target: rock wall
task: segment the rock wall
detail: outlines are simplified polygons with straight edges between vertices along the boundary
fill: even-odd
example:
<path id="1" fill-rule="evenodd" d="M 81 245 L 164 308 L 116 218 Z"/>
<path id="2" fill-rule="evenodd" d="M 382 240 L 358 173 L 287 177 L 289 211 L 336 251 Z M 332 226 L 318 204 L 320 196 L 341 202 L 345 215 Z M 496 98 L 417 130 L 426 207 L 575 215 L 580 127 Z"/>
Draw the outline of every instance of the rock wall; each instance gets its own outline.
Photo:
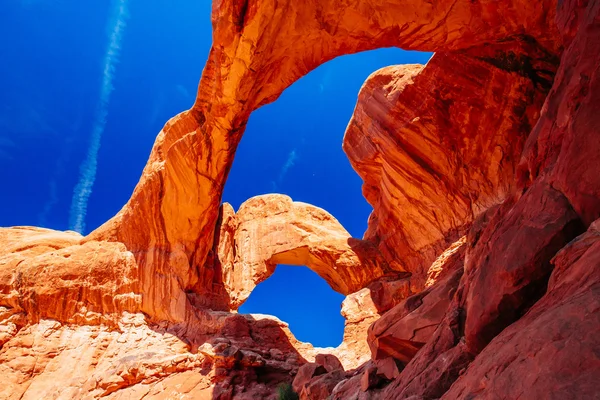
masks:
<path id="1" fill-rule="evenodd" d="M 238 399 L 277 398 L 275 387 L 290 382 L 303 399 L 503 398 L 598 398 L 600 301 L 600 225 L 599 130 L 600 0 L 528 1 L 386 1 L 382 2 L 333 0 L 300 2 L 221 0 L 213 5 L 213 46 L 200 83 L 195 107 L 169 120 L 159 135 L 137 188 L 119 214 L 88 236 L 28 227 L 0 228 L 0 372 L 4 379 L 0 399 L 67 398 L 187 398 Z M 277 194 L 250 199 L 236 212 L 227 204 L 220 205 L 224 182 L 251 111 L 277 98 L 288 85 L 319 65 L 339 55 L 388 46 L 437 52 L 427 65 L 392 66 L 372 74 L 361 91 L 342 146 L 364 183 L 364 195 L 374 208 L 364 239 L 355 239 L 327 212 Z M 273 317 L 235 313 L 255 285 L 269 276 L 278 263 L 307 265 L 347 297 L 341 310 L 346 320 L 344 341 L 337 349 L 318 349 L 296 340 L 285 324 Z"/>
<path id="2" fill-rule="evenodd" d="M 600 363 L 596 354 L 600 344 L 594 333 L 600 321 L 600 281 L 596 275 L 600 268 L 596 246 L 598 235 L 598 179 L 593 171 L 598 159 L 598 115 L 592 111 L 599 105 L 597 72 L 600 59 L 598 35 L 600 31 L 600 3 L 595 1 L 565 1 L 558 5 L 557 21 L 565 48 L 552 86 L 517 164 L 514 187 L 502 204 L 490 208 L 475 219 L 467 237 L 464 271 L 455 293 L 436 302 L 442 306 L 450 300 L 444 316 L 431 337 L 392 379 L 368 380 L 369 369 L 341 382 L 333 391 L 333 398 L 371 398 L 398 399 L 416 397 L 453 399 L 472 398 L 564 398 L 581 399 L 598 397 L 597 380 L 600 375 Z M 406 332 L 423 326 L 423 319 L 409 320 L 402 311 L 419 293 L 397 306 L 373 325 L 370 341 L 375 356 L 389 354 L 388 343 L 394 343 L 394 352 L 406 348 Z M 406 351 L 391 355 L 402 361 Z M 426 306 L 424 301 L 412 314 Z M 445 283 L 442 279 L 433 288 Z"/>
<path id="3" fill-rule="evenodd" d="M 186 303 L 180 293 L 191 291 L 197 285 L 210 250 L 224 184 L 238 144 L 251 112 L 260 106 L 275 100 L 286 87 L 319 65 L 337 56 L 383 47 L 399 46 L 408 49 L 437 51 L 450 50 L 456 51 L 499 43 L 502 48 L 525 38 L 543 49 L 554 51 L 560 47 L 554 19 L 555 1 L 547 0 L 534 4 L 513 0 L 498 8 L 493 0 L 473 2 L 469 0 L 452 1 L 438 0 L 432 2 L 392 0 L 381 3 L 341 0 L 294 2 L 221 0 L 213 2 L 213 44 L 200 83 L 194 108 L 170 120 L 159 134 L 141 178 L 130 200 L 116 216 L 90 235 L 88 239 L 121 242 L 134 254 L 138 263 L 165 279 L 155 286 L 167 289 L 153 295 L 177 299 L 178 304 Z M 182 321 L 187 313 L 180 309 L 165 311 L 164 318 Z"/>
<path id="4" fill-rule="evenodd" d="M 436 53 L 425 66 L 407 65 L 388 67 L 376 72 L 368 78 L 360 92 L 356 108 L 345 135 L 343 146 L 354 168 L 364 180 L 363 194 L 373 208 L 365 238 L 376 243 L 392 266 L 413 272 L 413 285 L 422 290 L 430 263 L 446 248 L 463 234 L 469 223 L 487 209 L 503 202 L 513 189 L 515 172 L 524 143 L 537 119 L 557 63 L 557 57 L 527 43 L 518 43 L 498 49 L 493 58 L 486 56 L 487 49 L 472 48 L 466 53 Z M 522 74 L 496 60 L 511 56 L 525 59 L 532 64 L 531 70 Z M 517 51 L 527 51 L 526 55 L 515 56 Z"/>

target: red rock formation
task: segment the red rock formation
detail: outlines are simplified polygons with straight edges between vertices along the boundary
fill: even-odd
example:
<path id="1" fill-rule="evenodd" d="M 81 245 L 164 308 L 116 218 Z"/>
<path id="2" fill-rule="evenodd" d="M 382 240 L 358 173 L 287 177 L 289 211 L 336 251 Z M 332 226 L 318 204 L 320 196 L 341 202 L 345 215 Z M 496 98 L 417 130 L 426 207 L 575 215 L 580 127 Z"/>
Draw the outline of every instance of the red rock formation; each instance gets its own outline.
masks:
<path id="1" fill-rule="evenodd" d="M 165 318 L 182 321 L 190 310 L 180 293 L 192 290 L 204 274 L 201 270 L 213 245 L 211 238 L 218 218 L 218 209 L 225 180 L 250 113 L 258 107 L 274 100 L 293 82 L 321 64 L 337 56 L 380 47 L 398 46 L 408 49 L 431 50 L 457 50 L 500 41 L 518 35 L 527 34 L 545 48 L 558 48 L 553 20 L 555 3 L 551 0 L 525 5 L 513 0 L 498 8 L 492 0 L 474 3 L 464 0 L 458 2 L 438 1 L 431 3 L 394 1 L 383 4 L 363 0 L 359 2 L 337 1 L 314 1 L 295 4 L 281 4 L 274 1 L 259 2 L 216 0 L 213 9 L 213 45 L 199 87 L 194 108 L 170 120 L 158 136 L 142 177 L 127 205 L 114 218 L 90 235 L 90 239 L 122 242 L 136 257 L 137 262 L 161 280 L 154 285 L 164 291 L 152 295 L 176 299 L 177 309 L 171 307 L 165 311 Z"/>
<path id="2" fill-rule="evenodd" d="M 309 383 L 312 378 L 328 373 L 324 366 L 317 363 L 306 363 L 299 369 L 294 379 L 292 387 L 297 392 L 301 392 L 304 387 Z"/>
<path id="3" fill-rule="evenodd" d="M 508 67 L 499 68 L 484 55 L 487 50 L 471 49 L 469 55 L 454 53 L 436 53 L 425 67 L 412 65 L 385 68 L 371 75 L 361 90 L 355 112 L 344 137 L 344 148 L 354 168 L 364 180 L 363 193 L 374 209 L 365 238 L 376 243 L 392 267 L 403 268 L 414 273 L 413 284 L 420 289 L 424 286 L 428 267 L 435 258 L 464 232 L 465 226 L 483 211 L 503 201 L 512 190 L 515 170 L 525 140 L 538 115 L 545 89 L 529 76 L 516 73 Z M 535 54 L 538 69 L 530 73 L 541 80 L 549 79 L 540 72 L 542 68 L 552 70 L 550 54 Z"/>
<path id="4" fill-rule="evenodd" d="M 469 348 L 475 353 L 479 352 L 488 342 L 508 325 L 520 317 L 544 292 L 548 278 L 551 272 L 550 258 L 582 230 L 581 223 L 564 196 L 543 183 L 535 183 L 514 205 L 509 201 L 502 206 L 482 233 L 465 266 L 467 280 L 465 334 Z"/>
<path id="5" fill-rule="evenodd" d="M 462 263 L 459 258 L 459 264 L 452 267 L 453 273 L 432 287 L 410 297 L 387 312 L 370 326 L 367 339 L 372 353 L 372 359 L 377 360 L 392 357 L 401 362 L 408 363 L 422 346 L 431 338 L 444 317 L 446 311 L 450 304 L 462 275 Z"/>
<path id="6" fill-rule="evenodd" d="M 522 398 L 590 398 L 597 394 L 600 295 L 599 224 L 600 210 L 599 143 L 600 0 L 524 2 L 454 1 L 372 3 L 368 1 L 236 2 L 221 0 L 213 6 L 214 42 L 193 108 L 172 119 L 160 133 L 138 187 L 120 213 L 88 237 L 33 228 L 0 229 L 0 373 L 3 377 L 2 398 L 273 398 L 275 386 L 296 379 L 303 398 Z M 426 66 L 390 67 L 372 75 L 363 88 L 343 146 L 365 183 L 365 195 L 375 208 L 364 240 L 352 240 L 340 224 L 323 210 L 279 196 L 252 198 L 237 212 L 220 202 L 225 179 L 251 111 L 277 98 L 286 87 L 318 65 L 339 55 L 385 46 L 439 51 Z M 282 322 L 269 317 L 231 313 L 278 263 L 307 264 L 337 290 L 348 295 L 341 309 L 347 320 L 343 344 L 336 349 L 317 349 L 297 341 Z M 371 323 L 371 343 L 377 360 L 369 361 L 367 331 Z"/>
<path id="7" fill-rule="evenodd" d="M 508 397 L 520 396 L 531 398 L 549 393 L 558 398 L 592 398 L 598 394 L 596 380 L 600 372 L 600 365 L 594 353 L 600 348 L 600 343 L 594 334 L 600 321 L 599 304 L 600 266 L 598 258 L 598 221 L 589 226 L 588 231 L 564 247 L 552 261 L 554 267 L 544 296 L 519 320 L 505 329 L 484 348 L 466 372 L 444 397 L 455 398 L 461 394 L 476 393 L 483 398 L 493 397 L 499 392 Z M 556 196 L 563 196 L 560 202 L 569 206 L 557 207 L 550 203 L 553 215 L 562 215 L 563 220 L 568 220 L 574 214 L 579 216 L 583 224 L 588 225 L 598 214 L 600 182 L 593 171 L 594 161 L 599 158 L 597 132 L 600 120 L 597 112 L 599 80 L 596 73 L 600 60 L 600 2 L 592 0 L 581 2 L 566 1 L 559 6 L 558 24 L 562 31 L 564 41 L 568 46 L 563 55 L 554 85 L 547 99 L 540 119 L 528 141 L 523 160 L 524 181 L 535 181 L 520 202 L 535 208 L 526 198 L 527 194 L 544 202 L 544 193 L 535 188 L 549 181 Z M 568 239 L 560 236 L 547 246 L 548 250 L 565 245 Z M 554 228 L 538 227 L 547 239 Z M 513 225 L 522 224 L 524 220 L 508 216 Z M 511 252 L 524 252 L 530 246 L 521 246 Z M 518 280 L 511 287 L 518 288 L 522 283 Z M 501 370 L 492 365 L 491 353 L 494 365 L 504 365 Z M 519 376 L 518 382 L 513 381 L 513 376 Z M 545 265 L 543 258 L 537 265 Z M 510 380 L 513 384 L 501 386 Z M 475 348 L 479 342 L 474 337 Z"/>
<path id="8" fill-rule="evenodd" d="M 592 112 L 598 91 L 592 89 L 598 82 L 592 72 L 600 63 L 598 44 L 600 1 L 564 2 L 559 8 L 558 20 L 567 45 L 552 89 L 546 101 L 539 120 L 527 142 L 519 171 L 519 183 L 522 188 L 501 205 L 490 210 L 478 220 L 468 238 L 465 273 L 444 319 L 433 336 L 411 361 L 392 384 L 373 395 L 385 398 L 406 398 L 413 396 L 456 398 L 535 398 L 551 396 L 558 398 L 593 398 L 597 393 L 596 377 L 600 374 L 600 367 L 594 354 L 600 346 L 593 333 L 599 322 L 599 296 L 595 288 L 600 282 L 595 272 L 600 271 L 595 246 L 598 236 L 596 222 L 586 233 L 570 243 L 571 239 L 597 215 L 595 174 L 590 173 L 598 156 L 596 144 L 597 114 Z"/>
<path id="9" fill-rule="evenodd" d="M 598 396 L 597 380 L 600 370 L 600 363 L 596 354 L 600 346 L 600 339 L 596 334 L 600 321 L 600 219 L 590 226 L 589 230 L 561 250 L 553 260 L 554 267 L 546 293 L 523 317 L 500 333 L 477 357 L 465 372 L 443 397 L 449 399 L 461 398 L 473 395 L 482 398 L 543 398 L 550 394 L 557 398 L 593 398 Z"/>
<path id="10" fill-rule="evenodd" d="M 243 203 L 236 215 L 227 203 L 223 205 L 223 215 L 219 238 L 214 251 L 223 274 L 223 282 L 230 299 L 230 309 L 236 309 L 244 302 L 256 285 L 269 277 L 274 271 L 277 264 L 306 266 L 325 279 L 334 290 L 346 295 L 357 291 L 390 272 L 385 262 L 376 248 L 369 242 L 353 239 L 335 218 L 322 209 L 301 202 L 294 202 L 287 196 L 274 194 L 255 197 Z"/>

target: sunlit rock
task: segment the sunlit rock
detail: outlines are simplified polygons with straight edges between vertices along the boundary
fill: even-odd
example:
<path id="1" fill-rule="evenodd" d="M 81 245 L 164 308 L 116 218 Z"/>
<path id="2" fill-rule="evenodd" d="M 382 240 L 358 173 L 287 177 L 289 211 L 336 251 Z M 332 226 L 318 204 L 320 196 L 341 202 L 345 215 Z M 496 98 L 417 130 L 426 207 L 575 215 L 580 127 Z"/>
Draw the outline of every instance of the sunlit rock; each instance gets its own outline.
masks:
<path id="1" fill-rule="evenodd" d="M 598 226 L 600 185 L 598 167 L 600 29 L 598 0 L 521 2 L 473 1 L 395 1 L 376 4 L 368 1 L 255 2 L 216 0 L 213 6 L 213 44 L 193 108 L 171 119 L 160 133 L 132 198 L 115 217 L 85 238 L 73 233 L 23 227 L 0 229 L 0 372 L 3 378 L 2 399 L 69 398 L 192 398 L 235 399 L 276 398 L 276 386 L 297 380 L 303 398 L 365 399 L 442 398 L 591 398 L 597 393 L 599 304 Z M 253 197 L 236 212 L 220 200 L 226 178 L 251 111 L 277 98 L 285 88 L 314 68 L 339 55 L 388 46 L 437 52 L 426 66 L 391 66 L 373 74 L 364 85 L 343 143 L 350 160 L 365 182 L 364 194 L 375 209 L 364 239 L 355 239 L 326 211 L 279 195 Z M 295 339 L 285 323 L 273 317 L 232 313 L 277 263 L 306 264 L 346 297 L 342 311 L 347 320 L 344 341 L 337 349 L 318 349 Z M 369 361 L 368 328 L 376 359 Z"/>

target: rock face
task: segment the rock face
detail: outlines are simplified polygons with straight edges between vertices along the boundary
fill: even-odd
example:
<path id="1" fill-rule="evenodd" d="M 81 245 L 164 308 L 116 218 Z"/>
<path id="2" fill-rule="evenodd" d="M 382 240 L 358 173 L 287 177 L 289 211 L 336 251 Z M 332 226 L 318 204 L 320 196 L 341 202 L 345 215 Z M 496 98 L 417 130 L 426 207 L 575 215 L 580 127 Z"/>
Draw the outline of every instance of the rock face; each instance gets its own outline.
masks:
<path id="1" fill-rule="evenodd" d="M 467 224 L 488 208 L 504 201 L 514 185 L 514 174 L 525 140 L 538 116 L 551 77 L 543 74 L 552 69 L 553 56 L 545 54 L 534 55 L 540 57 L 530 76 L 515 73 L 511 68 L 497 66 L 474 48 L 466 55 L 462 53 L 436 53 L 426 66 L 407 65 L 384 68 L 369 77 L 361 90 L 355 112 L 344 137 L 344 148 L 354 168 L 364 180 L 363 194 L 374 209 L 365 238 L 377 244 L 391 266 L 413 272 L 413 284 L 421 289 L 425 283 L 427 269 L 440 252 L 463 234 Z"/>
<path id="2" fill-rule="evenodd" d="M 368 342 L 372 352 L 372 359 L 378 360 L 390 357 L 402 362 L 408 363 L 422 346 L 429 340 L 442 320 L 455 292 L 463 272 L 462 266 L 459 259 L 459 265 L 452 266 L 453 272 L 443 280 L 431 287 L 406 299 L 386 313 L 370 326 L 368 333 Z"/>
<path id="3" fill-rule="evenodd" d="M 170 120 L 159 134 L 138 186 L 119 214 L 88 236 L 28 227 L 0 228 L 0 399 L 67 398 L 162 399 L 179 398 L 246 399 L 276 398 L 276 386 L 293 382 L 302 399 L 505 398 L 596 398 L 600 371 L 598 331 L 600 324 L 600 143 L 598 139 L 600 92 L 600 0 L 522 2 L 470 1 L 357 1 L 259 2 L 215 0 L 212 17 L 214 43 L 200 83 L 195 107 Z M 437 52 L 427 65 L 392 66 L 374 73 L 364 84 L 342 145 L 364 183 L 364 195 L 374 208 L 364 239 L 354 239 L 329 213 L 280 194 L 250 198 L 236 213 L 228 204 L 220 205 L 225 179 L 251 111 L 277 98 L 286 87 L 317 66 L 339 55 L 388 46 Z M 267 278 L 279 263 L 309 266 L 346 298 L 341 309 L 346 322 L 343 344 L 334 349 L 317 349 L 294 338 L 286 324 L 272 317 L 235 313 L 257 283 Z"/>
<path id="4" fill-rule="evenodd" d="M 589 230 L 561 250 L 552 261 L 554 267 L 546 293 L 523 317 L 500 333 L 483 350 L 465 372 L 443 397 L 448 399 L 461 398 L 476 394 L 482 398 L 497 397 L 499 393 L 506 398 L 541 398 L 551 393 L 557 398 L 594 398 L 598 396 L 597 382 L 600 362 L 596 353 L 600 345 L 600 339 L 593 333 L 600 323 L 600 219 L 590 226 Z M 499 370 L 498 365 L 504 366 Z"/>
<path id="5" fill-rule="evenodd" d="M 214 42 L 200 83 L 194 108 L 171 119 L 159 134 L 141 178 L 130 200 L 116 216 L 90 235 L 88 240 L 120 241 L 134 254 L 139 265 L 162 281 L 153 286 L 163 288 L 163 293 L 153 293 L 175 299 L 180 306 L 165 310 L 165 319 L 184 321 L 188 312 L 181 310 L 186 301 L 180 294 L 195 291 L 204 274 L 202 268 L 213 245 L 212 235 L 218 218 L 220 201 L 227 173 L 251 112 L 262 105 L 275 100 L 286 87 L 319 65 L 337 56 L 382 47 L 396 46 L 418 50 L 459 50 L 501 42 L 502 47 L 523 35 L 544 48 L 555 50 L 560 47 L 553 22 L 555 1 L 549 0 L 527 5 L 518 0 L 509 1 L 501 11 L 492 0 L 474 3 L 469 0 L 461 0 L 457 3 L 440 0 L 431 3 L 419 1 L 407 2 L 398 0 L 380 4 L 369 0 L 290 3 L 281 4 L 273 0 L 259 2 L 215 0 L 212 17 Z"/>
<path id="6" fill-rule="evenodd" d="M 466 266 L 467 280 L 465 334 L 470 349 L 476 353 L 482 350 L 492 338 L 521 315 L 543 294 L 551 271 L 550 261 L 554 254 L 578 234 L 582 229 L 582 224 L 563 195 L 544 184 L 535 183 L 514 205 L 509 202 L 500 207 L 480 237 L 470 254 Z"/>
<path id="7" fill-rule="evenodd" d="M 134 258 L 121 243 L 82 242 L 82 236 L 74 232 L 57 232 L 40 228 L 17 227 L 0 230 L 0 306 L 5 310 L 1 315 L 23 322 L 36 322 L 42 319 L 53 319 L 67 323 L 91 325 L 105 324 L 115 326 L 120 314 L 124 311 L 135 312 L 142 309 L 142 300 L 138 289 L 139 283 L 137 266 Z"/>

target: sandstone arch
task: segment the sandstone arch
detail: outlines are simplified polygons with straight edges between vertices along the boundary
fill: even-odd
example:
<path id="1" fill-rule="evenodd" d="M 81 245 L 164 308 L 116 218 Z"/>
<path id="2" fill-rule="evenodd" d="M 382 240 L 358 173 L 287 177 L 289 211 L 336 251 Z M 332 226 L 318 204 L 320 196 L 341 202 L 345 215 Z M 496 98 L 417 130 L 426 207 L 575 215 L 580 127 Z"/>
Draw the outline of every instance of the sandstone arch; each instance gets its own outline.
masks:
<path id="1" fill-rule="evenodd" d="M 288 196 L 277 194 L 252 197 L 242 204 L 238 212 L 234 214 L 232 207 L 225 202 L 222 211 L 223 215 L 221 229 L 229 233 L 220 236 L 221 240 L 216 249 L 223 273 L 223 282 L 230 299 L 230 308 L 235 309 L 246 299 L 257 284 L 268 278 L 279 264 L 306 266 L 318 274 L 335 290 L 345 295 L 355 292 L 387 274 L 395 276 L 400 274 L 389 269 L 386 262 L 375 247 L 371 243 L 353 238 L 334 217 L 322 209 L 305 203 L 295 202 Z"/>
<path id="2" fill-rule="evenodd" d="M 376 244 L 393 269 L 405 269 L 413 273 L 412 284 L 421 290 L 426 280 L 427 269 L 439 254 L 462 235 L 470 222 L 492 206 L 502 203 L 514 188 L 517 165 L 526 139 L 537 118 L 558 61 L 553 54 L 540 51 L 523 41 L 522 45 L 532 66 L 529 70 L 519 70 L 517 65 L 496 65 L 484 54 L 442 52 L 434 54 L 426 66 L 416 65 L 391 66 L 371 74 L 360 91 L 355 111 L 344 136 L 343 147 L 353 167 L 364 181 L 363 194 L 373 208 L 365 238 Z M 497 54 L 509 57 L 516 52 L 514 43 L 504 50 L 496 49 Z"/>
<path id="3" fill-rule="evenodd" d="M 481 203 L 463 200 L 475 190 L 469 181 L 460 186 L 465 170 L 444 167 L 444 181 L 426 180 L 428 193 L 442 186 L 462 201 L 452 204 L 439 200 L 451 217 L 474 218 L 474 210 L 494 203 L 492 192 L 511 196 L 501 205 L 480 214 L 466 240 L 464 270 L 448 306 L 440 322 L 433 287 L 419 310 L 419 295 L 398 306 L 410 312 L 400 317 L 401 335 L 377 329 L 393 343 L 413 334 L 417 314 L 435 311 L 418 344 L 425 344 L 383 391 L 372 387 L 371 379 L 383 374 L 372 364 L 332 388 L 335 400 L 358 396 L 364 376 L 369 396 L 386 398 L 486 396 L 539 397 L 549 393 L 567 398 L 590 397 L 597 393 L 598 349 L 599 223 L 589 224 L 599 215 L 598 175 L 593 166 L 598 157 L 598 49 L 600 1 L 560 1 L 557 25 L 553 24 L 556 2 L 528 3 L 459 0 L 409 4 L 385 2 L 372 7 L 365 3 L 323 2 L 297 5 L 279 2 L 281 8 L 273 9 L 273 3 L 218 2 L 213 17 L 216 44 L 202 79 L 195 107 L 170 121 L 160 135 L 135 194 L 118 216 L 87 238 L 19 228 L 0 232 L 0 319 L 0 372 L 9 382 L 0 394 L 37 397 L 48 387 L 63 396 L 84 393 L 138 398 L 167 395 L 167 390 L 184 391 L 190 396 L 231 397 L 235 394 L 266 398 L 274 385 L 289 378 L 313 351 L 294 341 L 282 322 L 196 307 L 196 296 L 215 293 L 214 305 L 227 296 L 222 273 L 210 260 L 228 261 L 218 252 L 226 236 L 235 241 L 235 231 L 215 229 L 222 186 L 249 113 L 260 104 L 274 99 L 282 89 L 309 69 L 335 55 L 383 45 L 397 45 L 452 53 L 449 57 L 499 75 L 474 89 L 494 95 L 494 80 L 508 71 L 507 85 L 519 91 L 518 77 L 528 77 L 536 92 L 525 104 L 531 111 L 509 112 L 508 118 L 541 116 L 528 139 L 516 182 L 492 186 Z M 402 202 L 386 202 L 386 192 L 393 185 L 403 186 L 396 167 L 414 164 L 415 159 L 380 155 L 358 158 L 357 168 L 382 190 L 371 197 L 386 210 Z M 538 81 L 544 55 L 560 55 L 563 45 L 567 48 L 549 96 L 541 109 L 537 96 L 547 89 Z M 363 314 L 367 288 L 347 297 L 359 337 L 364 338 L 364 321 L 378 317 L 372 313 Z M 377 214 L 367 236 L 389 258 L 394 255 L 382 226 L 381 215 Z M 423 128 L 405 114 L 393 115 L 408 124 L 398 133 L 402 139 Z M 426 215 L 420 221 L 442 232 L 449 224 Z M 396 104 L 386 99 L 374 108 L 385 116 Z M 511 111 L 501 104 L 485 111 L 487 117 Z M 424 162 L 416 172 L 426 177 L 437 163 Z M 418 74 L 427 79 L 435 69 L 435 59 Z M 411 250 L 421 251 L 437 239 L 434 234 Z M 424 239 L 399 229 L 408 244 Z M 448 152 L 459 158 L 466 154 L 460 144 Z M 419 208 L 431 199 L 412 196 Z M 439 131 L 431 139 L 433 151 L 439 144 Z M 483 168 L 475 168 L 487 179 L 495 177 Z M 512 93 L 499 91 L 500 96 L 513 101 Z M 255 378 L 271 378 L 271 388 Z M 47 285 L 46 272 L 59 284 Z M 71 382 L 64 378 L 78 366 Z M 369 140 L 375 140 L 380 133 L 371 130 Z M 587 232 L 570 241 L 588 225 Z M 515 376 L 526 378 L 513 385 Z"/>
<path id="4" fill-rule="evenodd" d="M 431 2 L 389 1 L 382 3 L 334 1 L 286 2 L 223 1 L 215 1 L 212 18 L 214 42 L 199 87 L 195 107 L 170 120 L 159 134 L 140 181 L 127 205 L 111 220 L 90 235 L 89 240 L 105 240 L 123 242 L 155 279 L 152 287 L 146 285 L 152 296 L 165 296 L 185 304 L 182 293 L 197 285 L 203 273 L 196 268 L 203 265 L 212 246 L 211 239 L 218 216 L 218 209 L 225 180 L 250 113 L 262 104 L 275 100 L 286 87 L 315 67 L 337 56 L 381 47 L 398 46 L 406 49 L 454 51 L 501 41 L 519 35 L 529 36 L 536 45 L 554 50 L 560 45 L 553 41 L 556 29 L 550 22 L 554 16 L 553 0 L 524 5 L 517 1 L 508 2 L 500 9 L 495 1 L 439 0 Z"/>

